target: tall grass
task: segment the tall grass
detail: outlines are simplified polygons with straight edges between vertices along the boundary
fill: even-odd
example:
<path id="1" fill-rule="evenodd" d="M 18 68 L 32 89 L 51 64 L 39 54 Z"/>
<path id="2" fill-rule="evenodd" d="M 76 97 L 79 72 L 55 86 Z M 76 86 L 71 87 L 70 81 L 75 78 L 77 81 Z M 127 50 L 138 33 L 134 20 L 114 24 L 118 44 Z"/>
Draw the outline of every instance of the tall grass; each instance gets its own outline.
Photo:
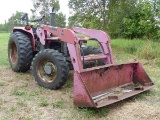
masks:
<path id="1" fill-rule="evenodd" d="M 160 66 L 160 42 L 159 42 L 148 40 L 135 39 L 131 40 L 123 39 L 113 39 L 115 40 L 111 40 L 111 46 L 114 51 L 117 51 L 117 54 L 120 53 L 120 52 L 126 54 L 124 53 L 132 54 L 138 57 L 139 58 L 148 60 L 152 60 L 154 59 Z M 89 41 L 87 44 L 90 46 L 98 47 L 99 46 L 97 42 L 93 41 Z"/>
<path id="2" fill-rule="evenodd" d="M 160 57 L 160 43 L 158 42 L 156 42 L 148 40 L 142 40 L 136 39 L 132 40 L 116 39 L 114 40 L 112 40 L 111 43 L 112 48 L 118 50 L 118 51 L 121 50 L 121 51 L 136 55 L 141 58 L 149 60 L 155 59 L 159 59 Z"/>
<path id="3" fill-rule="evenodd" d="M 140 40 L 132 40 L 118 39 L 114 39 L 116 40 L 111 40 L 111 46 L 115 49 L 123 51 L 129 53 L 133 54 L 134 53 L 138 51 L 145 43 L 144 41 Z"/>

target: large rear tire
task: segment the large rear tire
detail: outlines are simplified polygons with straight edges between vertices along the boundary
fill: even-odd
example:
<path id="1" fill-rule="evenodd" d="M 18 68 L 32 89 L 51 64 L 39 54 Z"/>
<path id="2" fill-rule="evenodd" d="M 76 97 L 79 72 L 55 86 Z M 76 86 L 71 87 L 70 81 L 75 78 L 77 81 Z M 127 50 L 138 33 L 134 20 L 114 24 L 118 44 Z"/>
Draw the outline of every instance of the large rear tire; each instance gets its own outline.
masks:
<path id="1" fill-rule="evenodd" d="M 46 49 L 39 52 L 34 58 L 32 63 L 32 67 L 33 75 L 35 78 L 35 79 L 40 86 L 50 89 L 57 89 L 64 85 L 66 82 L 68 78 L 68 74 L 69 70 L 67 63 L 64 56 L 62 54 L 55 50 L 50 49 Z"/>
<path id="2" fill-rule="evenodd" d="M 103 59 L 99 59 L 99 60 L 85 61 L 84 62 L 84 68 L 89 68 L 98 66 L 105 65 L 105 60 Z M 101 53 L 100 49 L 90 46 L 84 48 L 82 48 L 81 53 L 82 56 L 84 53 L 84 56 L 94 54 L 101 54 L 102 52 Z"/>
<path id="3" fill-rule="evenodd" d="M 33 54 L 31 42 L 30 37 L 25 34 L 21 32 L 17 31 L 15 32 L 13 32 L 10 36 L 8 44 L 8 56 L 10 65 L 12 70 L 16 72 L 25 72 L 29 70 L 30 68 L 31 63 L 33 58 Z"/>

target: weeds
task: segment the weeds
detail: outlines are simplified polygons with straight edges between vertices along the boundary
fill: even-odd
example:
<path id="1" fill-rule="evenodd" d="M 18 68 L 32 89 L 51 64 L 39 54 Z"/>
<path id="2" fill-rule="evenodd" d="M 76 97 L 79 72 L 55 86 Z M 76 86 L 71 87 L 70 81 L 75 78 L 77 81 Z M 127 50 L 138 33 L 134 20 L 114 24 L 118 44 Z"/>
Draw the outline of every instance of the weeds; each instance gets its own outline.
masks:
<path id="1" fill-rule="evenodd" d="M 5 86 L 5 82 L 0 82 L 0 86 Z"/>
<path id="2" fill-rule="evenodd" d="M 64 106 L 64 101 L 62 99 L 52 104 L 53 108 L 63 108 Z"/>
<path id="3" fill-rule="evenodd" d="M 106 108 L 92 109 L 94 108 L 77 108 L 78 111 L 84 112 L 87 117 L 93 117 L 97 115 L 97 116 L 101 118 L 106 116 L 107 112 L 108 114 L 108 109 Z"/>
<path id="4" fill-rule="evenodd" d="M 23 101 L 18 101 L 17 104 L 18 105 L 22 107 L 27 107 L 28 105 Z"/>
<path id="5" fill-rule="evenodd" d="M 12 106 L 10 109 L 11 112 L 14 112 L 18 109 L 14 106 Z"/>
<path id="6" fill-rule="evenodd" d="M 40 100 L 39 106 L 44 107 L 48 106 L 49 104 L 47 99 L 43 98 L 41 99 Z"/>
<path id="7" fill-rule="evenodd" d="M 116 52 L 116 50 L 119 51 L 124 52 L 136 55 L 140 58 L 144 59 L 151 60 L 155 59 L 156 63 L 160 64 L 160 60 L 159 58 L 160 54 L 160 50 L 159 49 L 160 43 L 147 40 L 129 40 L 119 39 L 115 39 L 117 40 L 112 40 L 111 43 L 112 49 L 115 49 Z"/>
<path id="8" fill-rule="evenodd" d="M 105 117 L 108 112 L 108 109 L 106 108 L 101 108 L 97 110 L 97 113 L 100 118 L 103 117 Z"/>
<path id="9" fill-rule="evenodd" d="M 69 80 L 68 80 L 65 85 L 67 87 L 65 88 L 69 88 L 73 87 L 73 81 Z"/>
<path id="10" fill-rule="evenodd" d="M 23 90 L 21 90 L 17 88 L 14 88 L 13 91 L 13 95 L 22 96 L 28 94 Z"/>

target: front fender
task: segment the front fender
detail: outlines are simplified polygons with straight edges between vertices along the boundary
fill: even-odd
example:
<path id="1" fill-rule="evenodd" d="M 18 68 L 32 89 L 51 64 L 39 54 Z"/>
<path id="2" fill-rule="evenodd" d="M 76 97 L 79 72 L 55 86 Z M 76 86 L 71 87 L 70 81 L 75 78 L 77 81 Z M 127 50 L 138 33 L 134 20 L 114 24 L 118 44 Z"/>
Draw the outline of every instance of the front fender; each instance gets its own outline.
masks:
<path id="1" fill-rule="evenodd" d="M 14 27 L 13 30 L 13 32 L 18 31 L 25 33 L 31 37 L 31 40 L 33 51 L 35 51 L 35 43 L 33 31 L 32 29 L 28 30 L 25 29 L 25 27 Z"/>

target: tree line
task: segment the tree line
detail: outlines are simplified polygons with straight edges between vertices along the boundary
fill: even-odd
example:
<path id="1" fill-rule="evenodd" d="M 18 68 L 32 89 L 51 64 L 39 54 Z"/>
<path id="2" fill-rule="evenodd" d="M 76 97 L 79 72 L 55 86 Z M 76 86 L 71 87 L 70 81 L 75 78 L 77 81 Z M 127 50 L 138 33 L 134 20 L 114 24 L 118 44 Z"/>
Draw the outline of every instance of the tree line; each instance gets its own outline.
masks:
<path id="1" fill-rule="evenodd" d="M 160 38 L 160 0 L 69 0 L 69 6 L 72 11 L 72 15 L 69 19 L 69 26 L 75 25 L 76 26 L 82 26 L 86 28 L 101 29 L 107 32 L 113 38 L 121 37 L 126 38 L 139 38 L 156 39 Z"/>
<path id="2" fill-rule="evenodd" d="M 67 27 L 76 26 L 82 27 L 86 28 L 99 29 L 106 31 L 112 38 L 119 38 L 117 37 L 128 38 L 133 39 L 133 38 L 156 39 L 160 39 L 160 0 L 69 0 L 70 17 L 69 18 Z M 66 18 L 64 14 L 60 12 L 59 11 L 60 7 L 59 2 L 58 0 L 32 0 L 33 2 L 34 9 L 31 10 L 32 14 L 31 19 L 32 19 L 36 18 L 39 14 L 39 16 L 45 15 L 46 17 L 46 21 L 49 21 L 49 14 L 52 6 L 54 6 L 57 14 L 56 15 L 56 26 L 62 27 L 66 27 Z M 14 26 L 24 26 L 24 24 L 20 19 L 23 13 L 21 12 L 17 12 L 11 16 L 4 24 L 0 24 L 0 31 L 10 31 L 13 27 Z"/>

